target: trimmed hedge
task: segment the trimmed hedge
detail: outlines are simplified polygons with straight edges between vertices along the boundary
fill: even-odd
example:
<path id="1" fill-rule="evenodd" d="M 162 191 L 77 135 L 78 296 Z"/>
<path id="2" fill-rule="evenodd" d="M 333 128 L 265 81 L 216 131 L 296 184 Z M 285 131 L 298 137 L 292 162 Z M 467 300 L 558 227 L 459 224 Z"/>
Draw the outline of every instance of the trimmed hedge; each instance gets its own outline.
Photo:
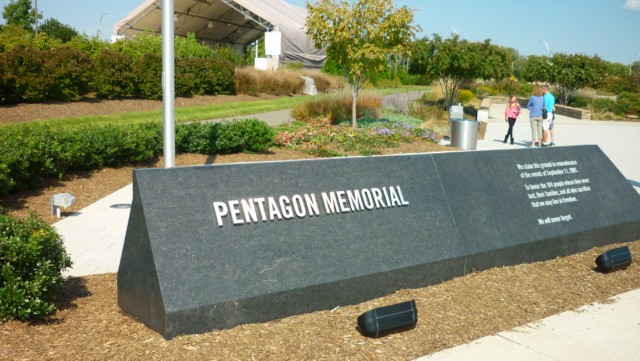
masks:
<path id="1" fill-rule="evenodd" d="M 104 48 L 97 56 L 95 60 L 95 72 L 91 88 L 95 91 L 98 96 L 109 99 L 123 98 L 134 93 L 134 78 L 132 72 L 132 56 L 128 54 L 112 51 Z"/>
<path id="2" fill-rule="evenodd" d="M 243 152 L 261 152 L 265 151 L 272 145 L 275 134 L 272 128 L 265 123 L 256 119 L 250 119 L 241 121 L 229 121 L 218 124 L 215 143 L 218 153 L 226 153 L 224 154 Z"/>
<path id="3" fill-rule="evenodd" d="M 163 131 L 161 123 L 146 123 L 132 126 L 91 126 L 69 129 L 51 129 L 45 126 L 16 126 L 0 128 L 0 136 L 3 140 L 0 144 L 0 196 L 19 191 L 33 189 L 39 186 L 44 178 L 59 177 L 71 170 L 91 170 L 137 163 L 157 157 L 162 153 Z M 206 154 L 244 152 L 261 152 L 267 150 L 273 143 L 274 134 L 273 129 L 263 122 L 255 119 L 217 123 L 194 123 L 176 126 L 176 151 Z"/>
<path id="4" fill-rule="evenodd" d="M 71 261 L 65 249 L 61 238 L 54 229 L 35 215 L 31 215 L 26 218 L 14 218 L 0 211 L 0 322 L 13 319 L 24 320 L 42 319 L 56 310 L 54 302 L 57 293 L 64 280 L 61 273 L 64 269 L 71 266 Z"/>
<path id="5" fill-rule="evenodd" d="M 0 103 L 13 104 L 24 102 L 39 102 L 48 100 L 75 101 L 90 92 L 94 92 L 99 96 L 110 99 L 122 98 L 132 96 L 144 99 L 160 99 L 162 95 L 162 55 L 149 53 L 136 58 L 125 52 L 117 52 L 104 48 L 94 58 L 80 50 L 66 46 L 45 50 L 39 50 L 33 47 L 16 46 L 5 52 L 0 52 Z M 176 95 L 181 96 L 235 94 L 234 63 L 218 57 L 202 58 L 201 57 L 176 58 Z"/>
<path id="6" fill-rule="evenodd" d="M 226 60 L 211 58 L 180 58 L 176 60 L 175 69 L 175 87 L 176 95 L 185 97 L 197 95 L 214 94 L 233 94 L 235 91 L 234 64 Z"/>
<path id="7" fill-rule="evenodd" d="M 78 100 L 89 90 L 88 83 L 92 73 L 93 63 L 88 55 L 78 50 L 68 47 L 58 47 L 48 50 L 39 50 L 35 48 L 15 47 L 9 51 L 0 54 L 0 102 L 11 104 L 22 102 L 37 102 L 47 100 L 71 101 Z"/>

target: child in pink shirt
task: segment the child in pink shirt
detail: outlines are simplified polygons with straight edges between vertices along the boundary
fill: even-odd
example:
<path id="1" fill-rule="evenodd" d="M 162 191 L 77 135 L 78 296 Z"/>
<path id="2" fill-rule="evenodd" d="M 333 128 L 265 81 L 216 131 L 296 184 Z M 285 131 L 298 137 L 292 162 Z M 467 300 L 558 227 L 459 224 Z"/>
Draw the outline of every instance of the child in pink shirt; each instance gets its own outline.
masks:
<path id="1" fill-rule="evenodd" d="M 519 115 L 521 110 L 519 102 L 515 96 L 511 96 L 506 106 L 504 114 L 505 114 L 505 121 L 508 122 L 509 126 L 507 134 L 505 136 L 503 143 L 507 143 L 508 138 L 510 138 L 510 144 L 514 144 L 513 131 L 513 127 L 515 123 L 517 118 Z"/>

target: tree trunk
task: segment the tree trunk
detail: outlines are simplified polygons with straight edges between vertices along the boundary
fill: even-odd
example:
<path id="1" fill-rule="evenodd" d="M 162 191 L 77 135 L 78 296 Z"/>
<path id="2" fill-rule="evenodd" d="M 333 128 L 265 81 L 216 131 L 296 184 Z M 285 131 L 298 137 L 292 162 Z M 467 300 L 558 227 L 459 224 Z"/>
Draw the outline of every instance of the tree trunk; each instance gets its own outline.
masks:
<path id="1" fill-rule="evenodd" d="M 352 125 L 353 129 L 357 129 L 358 128 L 357 121 L 357 103 L 358 89 L 354 87 L 351 88 L 352 104 Z"/>

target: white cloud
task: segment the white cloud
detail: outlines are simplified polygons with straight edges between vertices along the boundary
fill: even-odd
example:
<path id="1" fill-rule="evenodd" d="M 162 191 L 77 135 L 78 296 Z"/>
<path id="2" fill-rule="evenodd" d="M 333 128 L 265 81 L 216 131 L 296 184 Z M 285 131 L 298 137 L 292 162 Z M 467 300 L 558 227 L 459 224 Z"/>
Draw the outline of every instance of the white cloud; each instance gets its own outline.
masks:
<path id="1" fill-rule="evenodd" d="M 640 0 L 626 0 L 626 1 L 623 7 L 624 9 L 634 11 L 640 11 Z"/>

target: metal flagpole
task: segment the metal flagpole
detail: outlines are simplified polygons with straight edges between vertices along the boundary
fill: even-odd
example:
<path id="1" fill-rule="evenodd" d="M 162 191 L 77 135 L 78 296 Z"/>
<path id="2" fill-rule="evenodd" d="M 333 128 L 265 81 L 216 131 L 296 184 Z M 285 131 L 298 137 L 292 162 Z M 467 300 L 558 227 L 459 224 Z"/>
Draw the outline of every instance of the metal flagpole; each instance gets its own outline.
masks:
<path id="1" fill-rule="evenodd" d="M 164 168 L 170 168 L 175 167 L 175 92 L 174 49 L 174 0 L 162 0 L 162 51 L 163 71 L 162 75 L 163 95 L 163 144 Z"/>

